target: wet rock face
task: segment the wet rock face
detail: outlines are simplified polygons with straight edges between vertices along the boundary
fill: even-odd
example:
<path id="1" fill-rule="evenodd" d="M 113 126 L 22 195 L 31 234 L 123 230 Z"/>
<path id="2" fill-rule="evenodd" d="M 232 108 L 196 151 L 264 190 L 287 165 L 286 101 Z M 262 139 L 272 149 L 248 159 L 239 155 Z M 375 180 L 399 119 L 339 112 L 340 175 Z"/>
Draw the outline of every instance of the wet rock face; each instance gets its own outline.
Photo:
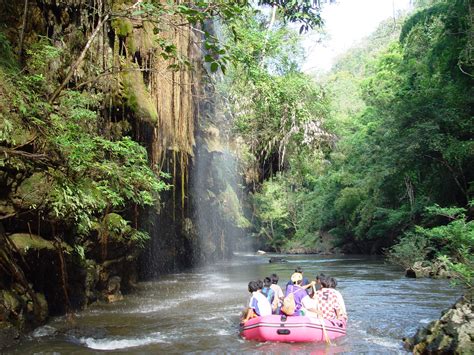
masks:
<path id="1" fill-rule="evenodd" d="M 0 290 L 0 348 L 14 345 L 20 339 L 21 331 L 28 330 L 32 326 L 41 324 L 47 319 L 48 313 L 48 305 L 43 294 L 39 293 L 35 293 L 35 303 L 28 291 L 18 284 L 12 284 L 9 290 Z"/>
<path id="2" fill-rule="evenodd" d="M 454 304 L 452 308 L 444 312 L 440 319 L 432 322 L 426 327 L 418 330 L 413 338 L 404 339 L 404 345 L 407 350 L 412 350 L 414 354 L 474 354 L 474 310 L 472 302 L 472 296 L 466 297 L 461 298 Z"/>

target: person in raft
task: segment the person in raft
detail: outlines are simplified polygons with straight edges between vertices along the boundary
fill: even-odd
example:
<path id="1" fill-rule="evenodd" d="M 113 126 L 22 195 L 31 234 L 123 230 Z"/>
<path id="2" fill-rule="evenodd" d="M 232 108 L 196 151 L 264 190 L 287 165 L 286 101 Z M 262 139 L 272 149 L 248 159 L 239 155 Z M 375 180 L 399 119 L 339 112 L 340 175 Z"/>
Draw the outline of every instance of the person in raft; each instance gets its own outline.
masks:
<path id="1" fill-rule="evenodd" d="M 305 286 L 309 284 L 310 283 L 308 279 L 307 278 L 303 276 L 303 272 L 302 268 L 298 266 L 295 270 L 294 272 L 296 273 L 300 273 L 302 277 L 302 281 L 301 286 Z M 291 279 L 286 285 L 286 288 L 288 288 L 288 286 L 293 285 L 293 283 Z"/>
<path id="2" fill-rule="evenodd" d="M 241 323 L 243 324 L 248 320 L 256 316 L 264 316 L 271 315 L 272 313 L 271 305 L 267 298 L 261 293 L 261 285 L 263 285 L 263 282 L 259 280 L 260 281 L 250 281 L 248 285 L 248 290 L 251 296 L 248 306 L 243 312 L 241 318 Z"/>
<path id="3" fill-rule="evenodd" d="M 273 289 L 271 287 L 272 283 L 270 278 L 269 277 L 265 277 L 263 281 L 263 287 L 261 291 L 262 294 L 267 298 L 271 305 L 272 305 L 275 297 L 275 293 Z"/>
<path id="4" fill-rule="evenodd" d="M 320 313 L 318 309 L 318 301 L 316 291 L 317 290 L 313 287 L 312 287 L 308 289 L 308 294 L 301 300 L 302 306 L 301 311 L 302 315 L 308 316 L 309 317 L 318 318 L 320 317 Z"/>
<path id="5" fill-rule="evenodd" d="M 292 284 L 287 286 L 286 291 L 285 298 L 289 296 L 292 292 L 294 298 L 295 306 L 294 313 L 289 315 L 299 316 L 302 305 L 302 300 L 307 294 L 306 288 L 311 287 L 315 283 L 308 283 L 308 285 L 302 285 L 303 280 L 303 276 L 301 272 L 296 272 L 292 274 L 291 279 Z"/>
<path id="6" fill-rule="evenodd" d="M 280 311 L 284 297 L 284 296 L 283 292 L 281 288 L 278 284 L 279 279 L 278 275 L 274 273 L 274 274 L 271 275 L 271 281 L 272 283 L 270 287 L 274 292 L 275 296 L 273 301 L 272 308 L 273 314 L 280 314 Z"/>
<path id="7" fill-rule="evenodd" d="M 347 323 L 348 316 L 347 318 L 347 313 L 345 305 L 345 303 L 341 294 L 337 289 L 336 291 L 337 281 L 333 277 L 329 277 L 329 282 L 328 287 L 331 288 L 336 295 L 338 299 L 340 309 L 339 313 L 341 314 L 338 318 L 344 319 Z"/>
<path id="8" fill-rule="evenodd" d="M 331 286 L 336 286 L 337 284 L 336 280 L 330 277 L 320 275 L 319 278 L 321 285 L 321 289 L 316 292 L 318 306 L 318 310 L 320 311 L 322 318 L 330 320 L 337 320 L 342 321 L 346 323 L 348 318 L 345 306 L 344 301 L 341 294 Z"/>

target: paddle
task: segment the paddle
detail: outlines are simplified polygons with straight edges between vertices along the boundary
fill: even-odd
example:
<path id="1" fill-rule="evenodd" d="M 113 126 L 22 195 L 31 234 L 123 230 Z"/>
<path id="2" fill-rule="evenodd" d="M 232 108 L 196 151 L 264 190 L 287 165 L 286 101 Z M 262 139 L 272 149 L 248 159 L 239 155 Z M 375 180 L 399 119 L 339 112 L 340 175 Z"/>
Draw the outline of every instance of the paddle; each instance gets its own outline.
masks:
<path id="1" fill-rule="evenodd" d="M 331 344 L 331 342 L 326 329 L 324 320 L 322 317 L 321 310 L 320 312 L 319 305 L 319 301 L 318 299 L 317 310 L 318 310 L 317 314 L 322 326 L 323 333 L 325 340 L 326 344 Z M 313 291 L 316 296 L 316 290 L 314 284 L 313 287 Z"/>

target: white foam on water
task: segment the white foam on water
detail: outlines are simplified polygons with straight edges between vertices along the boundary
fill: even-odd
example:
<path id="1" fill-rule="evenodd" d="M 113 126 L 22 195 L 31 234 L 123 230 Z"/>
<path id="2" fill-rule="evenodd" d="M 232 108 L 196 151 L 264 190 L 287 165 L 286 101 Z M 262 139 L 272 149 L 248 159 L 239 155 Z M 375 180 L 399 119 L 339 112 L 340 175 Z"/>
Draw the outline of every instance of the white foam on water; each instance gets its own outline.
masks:
<path id="1" fill-rule="evenodd" d="M 209 321 L 219 319 L 225 318 L 222 316 L 210 315 L 212 316 L 203 316 L 199 317 L 199 320 L 204 321 Z"/>
<path id="2" fill-rule="evenodd" d="M 219 329 L 218 331 L 217 329 L 216 335 L 223 336 L 229 335 L 233 334 L 228 330 L 224 329 Z"/>
<path id="3" fill-rule="evenodd" d="M 419 323 L 423 324 L 427 324 L 431 322 L 431 319 L 424 318 L 420 320 Z"/>
<path id="4" fill-rule="evenodd" d="M 378 345 L 388 348 L 393 349 L 399 349 L 400 347 L 400 341 L 397 341 L 390 339 L 378 337 L 372 337 L 364 339 L 368 342 L 371 342 Z"/>
<path id="5" fill-rule="evenodd" d="M 168 299 L 156 301 L 158 303 L 149 303 L 140 305 L 139 307 L 127 310 L 120 310 L 120 313 L 138 313 L 143 314 L 154 313 L 168 309 L 177 308 L 181 303 L 187 302 L 191 300 L 208 299 L 213 299 L 215 293 L 209 290 L 199 292 L 187 294 L 186 296 L 174 299 Z"/>
<path id="6" fill-rule="evenodd" d="M 155 304 L 142 305 L 137 309 L 133 309 L 127 312 L 128 313 L 139 313 L 144 314 L 151 313 L 155 313 L 163 310 L 177 307 L 180 303 L 180 300 L 168 300 Z"/>
<path id="7" fill-rule="evenodd" d="M 149 336 L 138 338 L 113 339 L 107 338 L 103 339 L 85 338 L 80 338 L 79 341 L 83 344 L 89 348 L 96 350 L 112 350 L 123 349 L 142 346 L 147 345 L 161 343 L 166 343 L 166 341 L 162 339 L 159 332 L 157 332 L 149 335 Z"/>
<path id="8" fill-rule="evenodd" d="M 176 279 L 171 279 L 173 280 L 164 280 L 156 281 L 156 284 L 174 284 L 180 282 Z"/>
<path id="9" fill-rule="evenodd" d="M 48 325 L 45 325 L 34 330 L 32 334 L 32 336 L 36 338 L 54 335 L 55 334 L 57 330 L 53 327 Z"/>
<path id="10" fill-rule="evenodd" d="M 192 294 L 189 297 L 189 299 L 194 300 L 198 299 L 211 298 L 214 296 L 215 296 L 215 292 L 214 292 L 207 290 L 208 291 L 204 291 Z"/>

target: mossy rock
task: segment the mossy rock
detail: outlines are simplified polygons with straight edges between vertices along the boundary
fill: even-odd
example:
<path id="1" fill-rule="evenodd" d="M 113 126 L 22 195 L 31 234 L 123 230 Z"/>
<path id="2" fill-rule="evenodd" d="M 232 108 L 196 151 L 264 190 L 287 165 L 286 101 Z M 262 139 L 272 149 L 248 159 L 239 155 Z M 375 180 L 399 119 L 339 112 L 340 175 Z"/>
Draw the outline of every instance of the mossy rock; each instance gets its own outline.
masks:
<path id="1" fill-rule="evenodd" d="M 9 215 L 14 213 L 15 211 L 14 207 L 5 200 L 0 200 L 0 216 Z"/>
<path id="2" fill-rule="evenodd" d="M 136 51 L 140 51 L 144 55 L 156 47 L 157 43 L 156 42 L 156 36 L 154 32 L 155 25 L 150 22 L 142 22 L 140 28 L 141 29 L 134 29 L 133 34 L 130 39 L 134 38 L 132 42 L 131 40 L 129 45 L 127 42 L 127 48 L 132 51 L 129 53 L 133 53 Z"/>
<path id="3" fill-rule="evenodd" d="M 121 73 L 123 86 L 124 96 L 126 98 L 126 102 L 129 108 L 137 114 L 138 118 L 144 121 L 154 123 L 158 122 L 158 112 L 155 104 L 145 85 L 142 74 L 138 69 L 138 65 L 134 64 L 130 64 L 130 70 L 126 70 Z"/>
<path id="4" fill-rule="evenodd" d="M 22 181 L 15 193 L 10 196 L 12 201 L 15 206 L 21 209 L 26 209 L 35 208 L 43 203 L 45 199 L 51 191 L 51 183 L 49 178 L 43 173 L 35 173 L 26 179 Z"/>
<path id="5" fill-rule="evenodd" d="M 124 38 L 132 34 L 133 30 L 133 25 L 130 19 L 124 18 L 117 18 L 112 21 L 112 27 L 114 30 L 116 35 L 120 37 Z"/>
<path id="6" fill-rule="evenodd" d="M 41 237 L 37 235 L 25 233 L 16 233 L 9 236 L 9 238 L 15 246 L 21 253 L 26 254 L 30 250 L 55 250 L 55 246 L 52 242 Z M 62 242 L 62 248 L 71 253 L 72 249 L 67 243 Z"/>
<path id="7" fill-rule="evenodd" d="M 0 292 L 0 301 L 8 314 L 12 313 L 18 314 L 20 310 L 21 306 L 21 303 L 16 294 L 7 290 L 3 290 L 1 291 Z"/>

